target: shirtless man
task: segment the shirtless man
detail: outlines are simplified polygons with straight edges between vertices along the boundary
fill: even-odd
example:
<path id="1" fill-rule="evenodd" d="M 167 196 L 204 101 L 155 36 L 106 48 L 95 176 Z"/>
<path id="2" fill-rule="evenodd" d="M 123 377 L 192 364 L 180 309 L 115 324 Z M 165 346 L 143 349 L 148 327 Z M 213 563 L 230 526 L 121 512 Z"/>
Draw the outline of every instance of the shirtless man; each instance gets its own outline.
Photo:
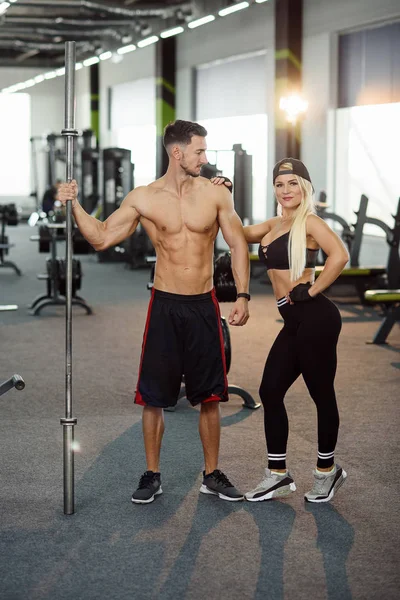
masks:
<path id="1" fill-rule="evenodd" d="M 176 405 L 183 374 L 188 399 L 192 405 L 200 405 L 199 430 L 204 452 L 205 467 L 201 492 L 232 501 L 242 500 L 243 496 L 218 468 L 220 433 L 220 419 L 219 402 L 228 400 L 224 349 L 219 308 L 213 287 L 213 253 L 215 240 L 220 227 L 231 252 L 232 265 L 238 296 L 229 316 L 229 323 L 234 326 L 243 326 L 249 318 L 248 306 L 249 268 L 248 249 L 241 222 L 234 208 L 231 194 L 225 186 L 212 185 L 209 180 L 200 177 L 201 166 L 208 163 L 206 156 L 206 130 L 198 124 L 186 121 L 177 121 L 167 126 L 164 133 L 164 145 L 169 156 L 169 166 L 165 175 L 149 185 L 136 188 L 128 194 L 118 209 L 106 221 L 101 222 L 87 214 L 77 201 L 77 182 L 63 183 L 59 191 L 59 199 L 64 205 L 71 199 L 73 215 L 80 231 L 95 250 L 101 251 L 117 244 L 132 234 L 140 222 L 148 234 L 156 251 L 157 259 L 154 282 L 144 334 L 135 402 L 143 407 L 143 430 L 147 467 L 132 498 L 133 503 L 145 504 L 153 501 L 155 496 L 162 493 L 159 465 L 161 443 L 164 430 L 163 409 Z"/>

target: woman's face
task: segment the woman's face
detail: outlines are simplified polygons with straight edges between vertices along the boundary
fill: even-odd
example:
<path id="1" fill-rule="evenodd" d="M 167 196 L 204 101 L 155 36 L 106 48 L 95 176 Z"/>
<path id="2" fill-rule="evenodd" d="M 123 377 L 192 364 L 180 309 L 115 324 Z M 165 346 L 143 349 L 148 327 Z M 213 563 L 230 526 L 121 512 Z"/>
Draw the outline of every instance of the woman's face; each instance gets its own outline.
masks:
<path id="1" fill-rule="evenodd" d="M 291 174 L 284 174 L 278 176 L 275 181 L 275 185 L 274 186 L 276 198 L 282 208 L 293 209 L 297 208 L 301 204 L 302 198 L 302 192 L 299 184 L 295 176 Z"/>

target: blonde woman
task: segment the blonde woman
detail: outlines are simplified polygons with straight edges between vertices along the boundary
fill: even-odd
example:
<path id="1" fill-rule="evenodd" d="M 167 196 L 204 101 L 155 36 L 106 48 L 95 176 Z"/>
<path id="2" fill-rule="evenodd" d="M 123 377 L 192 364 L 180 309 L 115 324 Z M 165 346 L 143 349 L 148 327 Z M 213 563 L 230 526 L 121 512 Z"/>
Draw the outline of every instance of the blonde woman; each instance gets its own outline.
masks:
<path id="1" fill-rule="evenodd" d="M 284 402 L 286 392 L 301 373 L 316 407 L 318 419 L 318 454 L 312 490 L 305 494 L 305 500 L 312 502 L 330 501 L 347 476 L 344 470 L 334 462 L 334 453 L 338 435 L 339 419 L 334 387 L 336 367 L 336 348 L 341 326 L 341 318 L 337 307 L 321 293 L 336 280 L 348 260 L 348 253 L 340 239 L 323 220 L 313 214 L 313 188 L 308 170 L 301 161 L 287 157 L 276 164 L 273 173 L 273 183 L 278 206 L 278 216 L 256 225 L 244 227 L 247 243 L 259 243 L 259 256 L 266 266 L 284 325 L 273 344 L 267 359 L 259 391 L 264 408 L 265 431 L 268 453 L 268 465 L 265 476 L 255 489 L 245 494 L 248 501 L 257 501 L 286 496 L 296 490 L 295 482 L 286 467 L 286 453 L 288 434 L 288 420 Z M 319 247 L 328 255 L 323 272 L 315 281 L 314 272 Z"/>

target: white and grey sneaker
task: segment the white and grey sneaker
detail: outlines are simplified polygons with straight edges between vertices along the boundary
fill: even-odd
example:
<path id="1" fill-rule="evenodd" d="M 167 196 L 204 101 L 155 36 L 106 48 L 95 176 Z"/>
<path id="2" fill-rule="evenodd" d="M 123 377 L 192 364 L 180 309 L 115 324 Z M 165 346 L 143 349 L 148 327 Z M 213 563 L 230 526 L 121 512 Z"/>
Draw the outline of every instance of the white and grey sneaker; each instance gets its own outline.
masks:
<path id="1" fill-rule="evenodd" d="M 296 490 L 296 486 L 293 479 L 288 471 L 282 474 L 276 473 L 272 473 L 267 467 L 265 470 L 266 475 L 264 479 L 257 485 L 255 489 L 246 493 L 245 498 L 249 501 L 254 502 L 272 499 L 278 497 L 286 497 Z"/>
<path id="2" fill-rule="evenodd" d="M 309 502 L 319 503 L 322 502 L 329 502 L 337 491 L 344 482 L 347 476 L 347 474 L 337 463 L 333 472 L 326 475 L 318 473 L 314 470 L 314 484 L 312 490 L 305 494 L 305 500 Z"/>

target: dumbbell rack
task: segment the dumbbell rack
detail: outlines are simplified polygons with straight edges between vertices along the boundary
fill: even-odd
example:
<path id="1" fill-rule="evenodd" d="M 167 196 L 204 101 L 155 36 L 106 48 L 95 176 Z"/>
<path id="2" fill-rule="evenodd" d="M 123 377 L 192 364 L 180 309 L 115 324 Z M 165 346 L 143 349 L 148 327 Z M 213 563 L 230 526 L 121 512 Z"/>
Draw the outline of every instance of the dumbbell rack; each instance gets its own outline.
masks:
<path id="1" fill-rule="evenodd" d="M 48 306 L 66 306 L 66 297 L 59 293 L 59 280 L 57 266 L 57 251 L 56 249 L 58 241 L 65 241 L 65 236 L 62 237 L 57 234 L 57 230 L 65 229 L 65 223 L 46 223 L 50 236 L 50 247 L 51 255 L 50 262 L 51 266 L 50 273 L 36 275 L 38 279 L 46 280 L 47 284 L 47 294 L 38 296 L 30 305 L 30 313 L 35 316 L 39 315 L 42 309 Z M 82 306 L 88 314 L 92 314 L 93 311 L 83 298 L 75 295 L 72 299 L 72 305 Z M 39 236 L 31 236 L 30 241 L 39 241 Z"/>

